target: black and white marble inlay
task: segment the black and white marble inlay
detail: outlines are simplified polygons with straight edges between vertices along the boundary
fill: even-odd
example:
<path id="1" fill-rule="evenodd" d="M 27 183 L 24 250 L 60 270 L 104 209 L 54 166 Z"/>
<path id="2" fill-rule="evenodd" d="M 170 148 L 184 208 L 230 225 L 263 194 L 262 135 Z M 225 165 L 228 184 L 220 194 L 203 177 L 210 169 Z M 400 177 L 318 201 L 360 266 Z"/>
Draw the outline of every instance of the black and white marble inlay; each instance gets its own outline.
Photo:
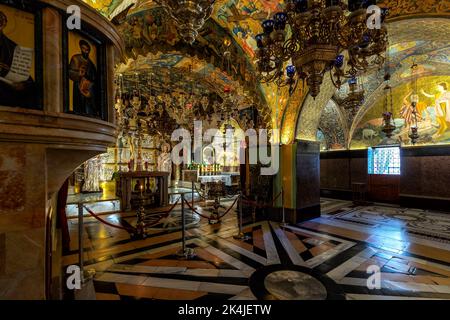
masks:
<path id="1" fill-rule="evenodd" d="M 298 271 L 288 270 L 281 270 L 272 273 L 267 276 L 264 281 L 264 284 L 267 290 L 270 293 L 279 300 L 325 300 L 327 296 L 327 292 L 325 286 L 320 281 L 309 275 Z"/>

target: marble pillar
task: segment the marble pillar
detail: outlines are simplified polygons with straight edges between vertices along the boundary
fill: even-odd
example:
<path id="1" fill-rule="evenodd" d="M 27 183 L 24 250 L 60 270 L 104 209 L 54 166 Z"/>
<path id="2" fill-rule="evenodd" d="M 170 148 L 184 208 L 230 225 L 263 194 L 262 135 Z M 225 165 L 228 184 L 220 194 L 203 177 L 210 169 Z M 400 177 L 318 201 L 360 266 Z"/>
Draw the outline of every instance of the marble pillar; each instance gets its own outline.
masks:
<path id="1" fill-rule="evenodd" d="M 46 182 L 45 149 L 38 145 L 16 144 L 0 142 L 0 194 L 0 298 L 5 299 L 45 299 L 45 235 L 46 209 Z"/>

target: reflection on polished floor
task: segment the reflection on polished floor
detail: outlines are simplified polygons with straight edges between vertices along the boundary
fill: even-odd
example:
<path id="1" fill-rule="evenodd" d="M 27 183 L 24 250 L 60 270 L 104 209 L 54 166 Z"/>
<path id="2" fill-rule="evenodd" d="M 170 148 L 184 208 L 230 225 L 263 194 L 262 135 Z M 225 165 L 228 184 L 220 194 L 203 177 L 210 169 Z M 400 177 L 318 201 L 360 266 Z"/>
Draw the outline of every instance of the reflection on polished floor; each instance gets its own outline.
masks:
<path id="1" fill-rule="evenodd" d="M 187 245 L 195 249 L 196 257 L 190 260 L 179 260 L 176 253 L 180 248 L 181 232 L 173 228 L 168 231 L 162 226 L 153 228 L 146 240 L 131 240 L 127 232 L 104 225 L 91 218 L 85 219 L 85 264 L 87 269 L 96 269 L 94 284 L 97 300 L 152 299 L 284 299 L 322 299 L 450 299 L 450 217 L 438 212 L 402 208 L 379 204 L 368 206 L 356 206 L 348 201 L 321 199 L 322 217 L 302 223 L 281 227 L 279 223 L 268 221 L 255 222 L 244 226 L 244 232 L 252 238 L 246 242 L 233 239 L 238 230 L 235 212 L 231 212 L 223 218 L 221 224 L 211 225 L 204 219 L 192 220 L 187 231 Z M 70 219 L 69 224 L 71 235 L 71 251 L 62 258 L 65 266 L 77 263 L 77 220 Z M 370 265 L 377 265 L 381 272 L 381 286 L 377 289 L 368 289 L 367 280 L 372 274 L 367 272 Z M 117 213 L 103 216 L 109 223 L 134 224 L 135 218 Z M 311 294 L 307 295 L 300 292 L 306 285 Z M 223 203 L 225 207 L 231 204 L 231 199 Z M 298 287 L 296 281 L 304 281 Z"/>

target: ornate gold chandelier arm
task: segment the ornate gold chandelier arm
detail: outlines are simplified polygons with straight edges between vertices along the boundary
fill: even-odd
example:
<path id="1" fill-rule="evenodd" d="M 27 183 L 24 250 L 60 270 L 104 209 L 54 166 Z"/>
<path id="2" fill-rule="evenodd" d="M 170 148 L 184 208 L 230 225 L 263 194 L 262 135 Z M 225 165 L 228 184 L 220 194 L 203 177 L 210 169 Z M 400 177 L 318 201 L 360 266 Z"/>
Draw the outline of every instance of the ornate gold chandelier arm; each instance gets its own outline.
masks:
<path id="1" fill-rule="evenodd" d="M 261 79 L 266 82 L 273 82 L 280 86 L 284 86 L 287 82 L 292 85 L 293 70 L 295 66 L 296 77 L 304 79 L 310 88 L 310 93 L 314 98 L 319 94 L 324 74 L 331 69 L 339 69 L 343 67 L 343 62 L 339 55 L 346 50 L 350 52 L 348 65 L 352 68 L 348 71 L 336 71 L 337 80 L 332 82 L 339 87 L 343 76 L 352 77 L 358 72 L 366 71 L 373 63 L 378 64 L 382 62 L 381 58 L 369 59 L 372 55 L 376 57 L 386 48 L 386 43 L 382 41 L 384 30 L 369 30 L 367 23 L 368 14 L 366 8 L 354 3 L 350 7 L 338 0 L 327 1 L 323 0 L 286 0 L 286 12 L 279 12 L 274 14 L 272 19 L 265 20 L 262 24 L 263 32 L 256 36 L 258 48 L 258 69 L 261 75 Z M 293 66 L 288 66 L 292 72 L 286 74 L 286 81 L 282 80 L 284 73 L 282 64 L 291 59 Z M 366 6 L 366 1 L 358 4 Z M 287 27 L 290 32 L 286 32 Z"/>

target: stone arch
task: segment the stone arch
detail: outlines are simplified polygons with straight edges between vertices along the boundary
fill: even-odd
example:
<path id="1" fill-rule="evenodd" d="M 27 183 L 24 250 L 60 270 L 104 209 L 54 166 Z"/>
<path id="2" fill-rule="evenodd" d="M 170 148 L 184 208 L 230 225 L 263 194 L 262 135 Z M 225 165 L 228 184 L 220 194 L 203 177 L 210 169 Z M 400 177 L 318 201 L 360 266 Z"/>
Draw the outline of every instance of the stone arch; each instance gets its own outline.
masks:
<path id="1" fill-rule="evenodd" d="M 295 137 L 296 139 L 316 141 L 317 128 L 319 127 L 320 118 L 323 111 L 327 104 L 332 98 L 336 90 L 328 74 L 327 73 L 324 77 L 320 93 L 315 99 L 309 94 L 304 101 L 302 106 L 299 111 L 298 120 L 296 124 Z"/>
<path id="2" fill-rule="evenodd" d="M 317 136 L 317 131 L 320 130 L 323 134 L 327 145 L 327 149 L 344 149 L 347 147 L 348 139 L 348 131 L 346 122 L 344 118 L 342 110 L 338 104 L 331 98 L 323 110 L 320 119 L 318 127 L 316 131 L 316 138 Z"/>

